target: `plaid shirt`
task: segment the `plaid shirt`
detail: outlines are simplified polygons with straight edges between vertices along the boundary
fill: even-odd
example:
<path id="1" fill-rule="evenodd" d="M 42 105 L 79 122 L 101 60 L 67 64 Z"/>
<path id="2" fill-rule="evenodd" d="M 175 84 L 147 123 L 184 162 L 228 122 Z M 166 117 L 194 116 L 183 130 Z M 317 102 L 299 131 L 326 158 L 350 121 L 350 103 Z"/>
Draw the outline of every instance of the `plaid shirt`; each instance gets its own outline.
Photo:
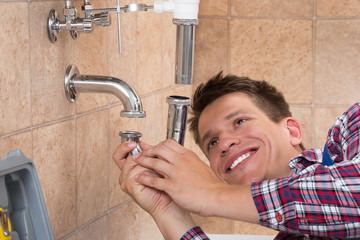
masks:
<path id="1" fill-rule="evenodd" d="M 290 177 L 263 181 L 252 184 L 252 193 L 260 218 L 259 223 L 264 226 L 281 231 L 275 239 L 331 239 L 360 238 L 360 111 L 360 101 L 344 112 L 329 131 L 325 149 L 329 154 L 334 163 L 331 167 L 322 165 L 323 150 L 315 149 L 305 151 L 297 157 L 290 160 L 289 163 L 292 173 Z M 196 227 L 185 234 L 181 240 L 189 240 L 208 239 L 200 229 Z"/>

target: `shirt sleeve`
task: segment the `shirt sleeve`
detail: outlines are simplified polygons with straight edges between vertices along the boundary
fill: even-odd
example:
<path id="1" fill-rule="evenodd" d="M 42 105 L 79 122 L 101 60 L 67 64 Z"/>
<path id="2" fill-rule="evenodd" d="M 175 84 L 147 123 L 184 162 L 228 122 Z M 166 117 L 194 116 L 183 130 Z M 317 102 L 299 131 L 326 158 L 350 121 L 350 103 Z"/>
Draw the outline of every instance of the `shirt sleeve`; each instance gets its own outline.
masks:
<path id="1" fill-rule="evenodd" d="M 334 162 L 338 162 L 351 160 L 359 155 L 360 151 L 360 101 L 351 107 L 344 113 L 337 120 L 332 128 L 330 128 L 327 139 L 328 151 L 331 157 Z"/>
<path id="2" fill-rule="evenodd" d="M 207 236 L 199 226 L 196 226 L 188 231 L 188 232 L 184 234 L 180 240 L 209 240 L 209 238 Z"/>
<path id="3" fill-rule="evenodd" d="M 260 217 L 260 224 L 277 230 L 284 231 L 295 234 L 306 234 L 316 236 L 327 236 L 335 238 L 349 238 L 360 237 L 360 169 L 359 140 L 360 124 L 359 103 L 357 103 L 341 116 L 336 123 L 330 130 L 327 142 L 330 143 L 328 149 L 331 156 L 336 163 L 331 166 L 324 166 L 320 163 L 314 162 L 305 166 L 302 170 L 292 174 L 289 178 L 284 178 L 265 181 L 252 184 L 252 195 Z"/>

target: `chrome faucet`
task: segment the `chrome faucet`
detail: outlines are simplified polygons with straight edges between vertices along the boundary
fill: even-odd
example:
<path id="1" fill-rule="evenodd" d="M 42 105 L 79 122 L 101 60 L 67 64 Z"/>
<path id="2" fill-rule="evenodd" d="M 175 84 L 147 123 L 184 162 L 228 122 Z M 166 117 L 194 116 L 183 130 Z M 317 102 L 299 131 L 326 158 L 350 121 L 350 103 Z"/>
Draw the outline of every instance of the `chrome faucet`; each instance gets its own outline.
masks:
<path id="1" fill-rule="evenodd" d="M 186 129 L 187 113 L 188 107 L 191 103 L 191 100 L 189 98 L 182 96 L 168 96 L 166 100 L 166 101 L 169 105 L 167 125 L 167 134 L 166 138 L 168 139 L 172 139 L 179 143 L 179 144 L 184 145 L 184 142 Z"/>
<path id="2" fill-rule="evenodd" d="M 80 75 L 79 71 L 77 67 L 73 65 L 69 65 L 66 70 L 65 77 L 65 83 L 64 87 L 66 96 L 69 102 L 75 102 L 80 92 L 89 93 L 109 93 L 114 95 L 118 97 L 121 101 L 124 107 L 124 110 L 120 114 L 121 117 L 135 118 L 142 118 L 146 116 L 146 114 L 143 110 L 142 104 L 140 98 L 135 90 L 127 83 L 120 79 L 107 76 L 84 75 Z"/>
<path id="3" fill-rule="evenodd" d="M 48 36 L 51 42 L 56 42 L 57 40 L 56 32 L 59 32 L 63 30 L 69 30 L 73 39 L 77 39 L 79 32 L 89 33 L 93 32 L 94 26 L 101 26 L 105 27 L 110 26 L 111 22 L 110 16 L 106 8 L 104 11 L 100 10 L 94 9 L 88 0 L 84 0 L 84 5 L 82 6 L 82 10 L 86 17 L 82 18 L 77 17 L 77 9 L 72 6 L 71 0 L 65 0 L 65 7 L 63 11 L 65 21 L 61 22 L 59 18 L 57 13 L 54 8 L 49 12 L 48 21 Z"/>

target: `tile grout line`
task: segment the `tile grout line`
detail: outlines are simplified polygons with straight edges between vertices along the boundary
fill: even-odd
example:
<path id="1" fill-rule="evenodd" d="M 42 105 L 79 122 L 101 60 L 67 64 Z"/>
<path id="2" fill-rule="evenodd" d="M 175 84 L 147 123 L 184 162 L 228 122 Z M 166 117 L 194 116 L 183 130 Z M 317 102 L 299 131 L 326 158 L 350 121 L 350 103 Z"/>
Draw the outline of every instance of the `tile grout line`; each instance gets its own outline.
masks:
<path id="1" fill-rule="evenodd" d="M 313 18 L 312 20 L 313 30 L 312 41 L 312 52 L 313 50 L 312 57 L 312 102 L 311 111 L 312 109 L 311 116 L 311 122 L 312 144 L 312 148 L 315 148 L 315 105 L 316 95 L 315 97 L 316 91 L 316 83 L 315 85 L 316 77 L 316 33 L 317 27 L 316 29 L 317 17 L 317 0 L 314 0 Z"/>
<path id="2" fill-rule="evenodd" d="M 222 19 L 225 17 L 230 17 L 235 20 L 310 20 L 314 19 L 314 16 L 304 17 L 266 17 L 256 16 L 252 17 L 240 16 L 230 16 L 232 15 L 224 16 L 218 16 L 212 15 L 214 16 L 209 15 L 207 16 L 200 16 L 201 19 Z M 333 16 L 331 17 L 315 17 L 319 20 L 355 20 L 360 19 L 360 16 L 355 16 L 343 17 L 337 16 Z"/>
<path id="3" fill-rule="evenodd" d="M 227 37 L 228 37 L 227 42 L 228 46 L 227 48 L 227 52 L 228 56 L 227 57 L 228 59 L 227 64 L 228 64 L 227 68 L 228 72 L 226 73 L 231 73 L 231 0 L 228 0 L 228 6 L 227 23 L 228 30 Z M 231 221 L 231 230 L 232 234 L 235 234 L 235 221 Z"/>
<path id="4" fill-rule="evenodd" d="M 33 100 L 32 96 L 33 96 L 32 86 L 33 80 L 32 76 L 31 59 L 31 31 L 30 27 L 31 23 L 31 19 L 30 2 L 27 2 L 28 14 L 28 47 L 29 67 L 29 84 L 30 90 L 29 88 L 30 95 L 29 93 L 30 101 L 30 132 L 31 152 L 31 159 L 34 159 L 34 151 L 33 132 L 33 108 Z"/>
<path id="5" fill-rule="evenodd" d="M 231 20 L 232 22 L 231 13 L 231 0 L 228 0 L 228 8 L 227 23 L 228 31 L 227 35 L 228 39 L 227 38 L 228 50 L 227 52 L 228 56 L 228 67 L 227 65 L 228 72 L 226 73 L 231 73 L 231 40 Z"/>
<path id="6" fill-rule="evenodd" d="M 111 108 L 111 103 L 110 96 L 108 96 L 108 133 L 107 131 L 108 139 L 108 148 L 107 150 L 108 154 L 107 159 L 107 163 L 108 171 L 107 169 L 108 175 L 107 173 L 108 178 L 107 189 L 107 212 L 108 212 L 110 208 L 111 184 L 111 156 Z M 107 66 L 108 76 L 111 76 L 110 63 L 110 53 L 109 55 L 110 49 L 110 43 L 109 39 L 110 31 L 108 30 L 106 35 L 107 49 L 107 53 L 106 51 L 107 57 Z M 110 226 L 110 224 L 106 224 L 107 230 L 107 239 L 109 238 Z M 109 5 L 109 0 L 105 0 L 107 1 L 105 3 L 107 8 Z"/>
<path id="7" fill-rule="evenodd" d="M 122 203 L 117 206 L 110 209 L 102 213 L 91 219 L 87 222 L 85 223 L 74 231 L 66 235 L 59 239 L 61 240 L 65 240 L 75 235 L 79 232 L 80 232 L 88 226 L 105 216 L 127 205 L 133 201 L 131 199 Z"/>
<path id="8" fill-rule="evenodd" d="M 77 105 L 75 102 L 75 111 L 74 115 L 68 116 L 52 121 L 44 123 L 39 124 L 35 126 L 30 126 L 30 127 L 4 134 L 3 136 L 0 136 L 0 140 L 28 131 L 31 131 L 35 129 L 59 123 L 81 117 L 100 111 L 110 108 L 116 107 L 118 106 L 122 106 L 122 102 L 118 102 L 116 103 L 109 103 L 109 105 L 90 110 L 85 112 L 79 113 L 77 113 Z M 167 91 L 174 89 L 179 88 L 178 86 L 172 86 L 157 91 L 155 92 L 145 94 L 140 97 L 141 98 L 146 98 L 154 95 L 161 94 Z"/>
<path id="9" fill-rule="evenodd" d="M 75 108 L 74 124 L 75 132 L 75 230 L 73 233 L 74 236 L 76 236 L 78 232 L 78 192 L 79 187 L 78 186 L 78 164 L 78 129 L 77 124 L 78 120 L 76 114 L 76 105 Z"/>

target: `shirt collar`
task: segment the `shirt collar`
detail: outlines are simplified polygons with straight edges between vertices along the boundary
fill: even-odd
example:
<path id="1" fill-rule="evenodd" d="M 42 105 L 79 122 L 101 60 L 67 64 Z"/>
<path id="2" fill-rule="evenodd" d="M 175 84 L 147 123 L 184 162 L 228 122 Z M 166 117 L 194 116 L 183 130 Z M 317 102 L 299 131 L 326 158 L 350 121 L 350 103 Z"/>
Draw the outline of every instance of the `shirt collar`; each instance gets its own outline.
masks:
<path id="1" fill-rule="evenodd" d="M 304 151 L 296 157 L 291 159 L 288 164 L 291 169 L 293 172 L 297 172 L 297 170 L 301 170 L 310 165 L 315 164 L 321 164 L 322 162 L 323 149 L 309 149 L 311 150 L 306 150 Z"/>

